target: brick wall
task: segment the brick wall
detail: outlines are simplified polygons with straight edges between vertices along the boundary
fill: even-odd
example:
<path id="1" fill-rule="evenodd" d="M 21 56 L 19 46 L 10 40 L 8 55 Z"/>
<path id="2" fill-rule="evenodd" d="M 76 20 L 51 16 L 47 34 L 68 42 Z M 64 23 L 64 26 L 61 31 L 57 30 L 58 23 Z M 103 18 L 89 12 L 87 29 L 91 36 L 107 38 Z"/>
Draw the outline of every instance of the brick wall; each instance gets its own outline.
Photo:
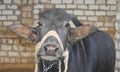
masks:
<path id="1" fill-rule="evenodd" d="M 34 63 L 34 50 L 35 44 L 33 44 L 33 43 L 29 41 L 19 37 L 15 34 L 9 31 L 6 27 L 7 26 L 13 24 L 17 24 L 15 23 L 22 24 L 20 23 L 30 26 L 33 24 L 33 0 L 4 0 L 0 0 L 0 63 Z"/>
<path id="2" fill-rule="evenodd" d="M 118 0 L 117 8 L 116 21 L 117 19 L 116 24 L 116 70 L 117 68 L 116 72 L 120 72 L 120 1 Z"/>
<path id="3" fill-rule="evenodd" d="M 89 24 L 94 25 L 98 27 L 99 27 L 99 29 L 106 31 L 108 31 L 114 38 L 115 34 L 115 30 L 116 14 L 116 0 L 112 1 L 114 0 L 107 0 L 109 1 L 105 0 L 50 0 L 52 1 L 48 0 L 33 0 L 35 1 L 34 4 L 34 13 L 33 11 L 34 17 L 34 24 L 38 22 L 36 22 L 38 19 L 38 12 L 41 11 L 42 11 L 49 8 L 61 8 L 67 11 L 67 12 L 78 16 L 78 19 L 84 24 Z"/>
<path id="4" fill-rule="evenodd" d="M 20 24 L 22 23 L 27 25 L 30 26 L 37 23 L 38 17 L 38 13 L 46 9 L 55 8 L 61 8 L 67 11 L 68 13 L 75 14 L 78 18 L 83 24 L 89 24 L 97 26 L 100 29 L 109 32 L 114 39 L 116 40 L 115 34 L 116 32 L 115 26 L 116 20 L 117 4 L 116 0 L 0 0 L 0 63 L 34 63 L 34 50 L 35 44 L 29 41 L 19 37 L 15 34 L 9 31 L 6 27 L 6 26 L 17 23 Z M 117 63 L 117 68 L 116 72 L 120 69 L 120 67 Z M 117 55 L 118 55 L 120 50 L 118 48 L 117 51 Z M 119 55 L 118 58 L 119 59 L 120 59 Z M 118 63 L 120 63 L 119 61 Z"/>

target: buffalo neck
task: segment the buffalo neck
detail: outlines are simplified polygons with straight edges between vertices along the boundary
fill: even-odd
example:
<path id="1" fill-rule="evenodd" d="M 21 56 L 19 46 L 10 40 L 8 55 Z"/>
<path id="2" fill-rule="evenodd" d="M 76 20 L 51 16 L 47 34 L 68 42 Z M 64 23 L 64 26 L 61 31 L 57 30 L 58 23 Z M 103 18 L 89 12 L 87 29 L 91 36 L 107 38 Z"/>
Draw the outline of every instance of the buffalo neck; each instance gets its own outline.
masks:
<path id="1" fill-rule="evenodd" d="M 64 70 L 64 65 L 63 60 L 55 61 L 51 61 L 41 60 L 39 64 L 39 68 L 40 70 L 38 71 L 43 72 L 63 72 Z"/>

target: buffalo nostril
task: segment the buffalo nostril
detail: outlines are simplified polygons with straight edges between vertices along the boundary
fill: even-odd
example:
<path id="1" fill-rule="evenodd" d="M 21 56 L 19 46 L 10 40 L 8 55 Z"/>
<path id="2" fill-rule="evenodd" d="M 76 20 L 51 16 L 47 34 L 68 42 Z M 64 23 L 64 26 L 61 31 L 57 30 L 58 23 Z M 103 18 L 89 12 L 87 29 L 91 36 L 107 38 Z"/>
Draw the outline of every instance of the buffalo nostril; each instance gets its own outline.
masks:
<path id="1" fill-rule="evenodd" d="M 54 50 L 56 51 L 60 48 L 58 47 Z"/>
<path id="2" fill-rule="evenodd" d="M 45 51 L 49 50 L 47 48 L 47 47 L 44 47 Z"/>
<path id="3" fill-rule="evenodd" d="M 59 48 L 57 45 L 53 44 L 47 44 L 43 47 L 46 52 L 48 52 L 53 51 L 53 52 L 58 50 Z"/>

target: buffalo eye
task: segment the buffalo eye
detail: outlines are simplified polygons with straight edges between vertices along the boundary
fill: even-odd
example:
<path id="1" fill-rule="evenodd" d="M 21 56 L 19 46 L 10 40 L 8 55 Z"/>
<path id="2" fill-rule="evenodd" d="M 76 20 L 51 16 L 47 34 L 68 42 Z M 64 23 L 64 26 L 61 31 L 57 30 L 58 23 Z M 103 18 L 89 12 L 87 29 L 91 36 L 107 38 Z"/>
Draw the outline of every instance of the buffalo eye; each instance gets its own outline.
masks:
<path id="1" fill-rule="evenodd" d="M 70 26 L 69 21 L 67 21 L 65 27 L 69 27 Z"/>
<path id="2" fill-rule="evenodd" d="M 35 34 L 37 34 L 37 30 L 36 32 L 37 28 L 32 28 L 32 32 Z"/>
<path id="3" fill-rule="evenodd" d="M 42 26 L 42 22 L 39 21 L 38 24 L 40 26 Z"/>

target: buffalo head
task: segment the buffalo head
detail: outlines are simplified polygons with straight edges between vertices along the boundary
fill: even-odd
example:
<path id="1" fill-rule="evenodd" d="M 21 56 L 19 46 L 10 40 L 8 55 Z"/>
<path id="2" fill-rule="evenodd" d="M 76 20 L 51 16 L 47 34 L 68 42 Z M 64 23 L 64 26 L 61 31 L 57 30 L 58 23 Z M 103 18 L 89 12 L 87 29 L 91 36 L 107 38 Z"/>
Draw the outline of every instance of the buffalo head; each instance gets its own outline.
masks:
<path id="1" fill-rule="evenodd" d="M 60 9 L 55 9 L 51 10 L 46 10 L 39 14 L 39 19 L 38 23 L 34 28 L 28 27 L 22 24 L 16 24 L 9 26 L 10 31 L 11 30 L 20 36 L 25 38 L 28 39 L 29 39 L 36 42 L 37 43 L 36 47 L 36 51 L 37 57 L 40 57 L 42 59 L 51 61 L 58 60 L 64 58 L 65 58 L 68 53 L 68 49 L 71 44 L 72 46 L 72 43 L 74 43 L 79 40 L 85 37 L 96 30 L 97 29 L 93 26 L 87 25 L 76 26 L 76 24 L 73 24 L 75 23 L 71 20 L 73 16 L 74 15 L 71 15 L 65 12 L 64 10 Z"/>

